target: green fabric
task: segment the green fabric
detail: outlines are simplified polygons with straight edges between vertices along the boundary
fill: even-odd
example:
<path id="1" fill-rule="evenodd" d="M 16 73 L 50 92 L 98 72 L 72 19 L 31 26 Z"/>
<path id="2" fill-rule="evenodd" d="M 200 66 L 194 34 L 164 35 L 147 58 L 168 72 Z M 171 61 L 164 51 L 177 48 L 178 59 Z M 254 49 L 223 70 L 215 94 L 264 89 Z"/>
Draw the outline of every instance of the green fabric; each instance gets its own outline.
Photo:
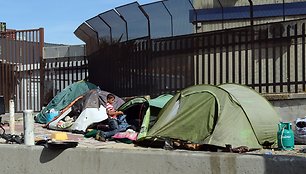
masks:
<path id="1" fill-rule="evenodd" d="M 46 120 L 47 114 L 52 108 L 56 110 L 56 111 L 60 111 L 70 104 L 73 101 L 78 97 L 84 94 L 88 91 L 92 89 L 96 89 L 98 87 L 97 86 L 93 84 L 82 80 L 74 83 L 68 86 L 61 92 L 54 97 L 48 104 L 45 108 L 41 110 L 41 112 L 36 115 L 35 120 L 36 122 L 41 123 L 47 123 L 47 118 Z"/>
<path id="2" fill-rule="evenodd" d="M 165 95 L 161 95 L 153 99 L 150 99 L 149 102 L 150 106 L 153 106 L 159 108 L 163 108 L 166 103 L 174 96 L 169 94 L 163 94 Z"/>
<path id="3" fill-rule="evenodd" d="M 136 104 L 140 104 L 148 102 L 149 106 L 149 107 L 146 111 L 145 115 L 144 115 L 142 123 L 140 132 L 138 135 L 138 139 L 140 139 L 146 136 L 152 116 L 151 114 L 153 114 L 161 112 L 160 111 L 173 96 L 171 95 L 165 94 L 149 100 L 148 100 L 142 97 L 137 97 L 130 100 L 126 102 L 117 109 L 123 111 L 124 111 L 131 107 L 132 107 Z M 157 114 L 156 115 L 153 116 L 157 116 Z"/>
<path id="4" fill-rule="evenodd" d="M 278 115 L 273 112 L 273 107 L 263 98 L 257 93 L 242 86 L 233 84 L 232 88 L 235 88 L 237 92 L 242 91 L 239 97 L 226 86 L 198 85 L 187 88 L 175 95 L 166 105 L 161 111 L 157 121 L 147 133 L 146 137 L 138 140 L 152 140 L 156 138 L 171 138 L 183 140 L 201 144 L 207 144 L 225 147 L 226 144 L 230 144 L 234 147 L 242 146 L 246 146 L 250 148 L 261 148 L 262 143 L 266 141 L 272 143 L 276 143 L 275 131 L 273 127 L 277 125 L 277 121 Z M 264 119 L 264 126 L 256 124 L 257 114 L 262 114 L 259 119 Z M 260 101 L 262 102 L 260 112 L 253 108 Z M 274 115 L 268 115 L 272 113 Z"/>
<path id="5" fill-rule="evenodd" d="M 147 102 L 148 102 L 145 98 L 141 97 L 137 97 L 135 98 L 134 98 L 130 100 L 129 100 L 123 104 L 117 109 L 121 111 L 122 111 L 126 110 L 131 107 L 135 105 L 136 104 L 141 104 Z"/>
<path id="6" fill-rule="evenodd" d="M 147 109 L 147 110 L 142 122 L 141 128 L 137 137 L 137 139 L 141 139 L 147 136 L 148 128 L 149 130 L 150 116 L 150 109 Z"/>
<path id="7" fill-rule="evenodd" d="M 280 121 L 280 118 L 272 106 L 267 100 L 252 89 L 248 87 L 234 84 L 224 84 L 219 86 L 230 93 L 236 100 L 246 113 L 247 116 L 254 130 L 256 136 L 260 144 L 262 144 L 266 141 L 270 142 L 275 140 L 277 136 L 278 127 L 277 126 Z M 269 121 L 266 119 L 269 118 Z"/>
<path id="8" fill-rule="evenodd" d="M 187 97 L 181 97 L 179 104 L 180 109 L 172 112 L 176 112 L 175 116 L 166 117 L 162 117 L 157 121 L 156 125 L 163 125 L 161 127 L 157 126 L 152 127 L 149 132 L 150 136 L 159 136 L 161 135 L 165 137 L 170 137 L 172 138 L 200 143 L 204 142 L 205 138 L 211 134 L 213 129 L 214 119 L 215 106 L 216 102 L 214 96 L 207 92 L 199 93 L 195 95 L 191 95 Z M 198 129 L 193 129 L 194 125 L 204 125 L 197 128 Z M 207 113 L 207 117 L 203 117 L 203 113 Z M 160 122 L 166 123 L 164 124 L 160 124 Z"/>
<path id="9" fill-rule="evenodd" d="M 91 137 L 95 138 L 97 133 L 97 131 L 98 130 L 94 129 L 88 132 L 83 136 L 86 138 L 91 138 Z"/>
<path id="10" fill-rule="evenodd" d="M 140 104 L 145 102 L 149 102 L 149 105 L 160 109 L 164 107 L 164 106 L 173 96 L 169 94 L 163 94 L 165 95 L 161 95 L 153 99 L 148 100 L 142 97 L 137 97 L 130 100 L 121 105 L 118 109 L 118 110 L 122 110 L 122 111 L 127 109 L 127 108 L 131 107 L 136 104 Z"/>

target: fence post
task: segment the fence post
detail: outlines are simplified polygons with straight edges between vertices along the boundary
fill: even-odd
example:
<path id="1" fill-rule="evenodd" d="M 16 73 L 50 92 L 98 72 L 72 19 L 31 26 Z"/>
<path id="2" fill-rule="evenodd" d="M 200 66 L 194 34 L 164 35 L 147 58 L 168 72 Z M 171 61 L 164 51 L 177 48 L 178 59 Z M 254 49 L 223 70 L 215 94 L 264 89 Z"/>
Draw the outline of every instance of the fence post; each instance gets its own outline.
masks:
<path id="1" fill-rule="evenodd" d="M 10 132 L 11 134 L 15 134 L 15 117 L 14 113 L 15 115 L 15 111 L 14 100 L 12 99 L 10 100 L 9 101 L 9 122 Z"/>
<path id="2" fill-rule="evenodd" d="M 43 58 L 43 54 L 44 40 L 44 28 L 40 28 L 39 31 L 39 48 L 40 56 L 39 54 L 40 62 L 40 103 L 39 101 L 40 107 L 38 108 L 41 108 L 43 106 L 44 102 L 44 91 L 45 75 L 45 62 Z"/>
<path id="3" fill-rule="evenodd" d="M 25 145 L 34 145 L 34 125 L 33 110 L 24 110 L 23 120 L 24 126 L 24 141 Z"/>

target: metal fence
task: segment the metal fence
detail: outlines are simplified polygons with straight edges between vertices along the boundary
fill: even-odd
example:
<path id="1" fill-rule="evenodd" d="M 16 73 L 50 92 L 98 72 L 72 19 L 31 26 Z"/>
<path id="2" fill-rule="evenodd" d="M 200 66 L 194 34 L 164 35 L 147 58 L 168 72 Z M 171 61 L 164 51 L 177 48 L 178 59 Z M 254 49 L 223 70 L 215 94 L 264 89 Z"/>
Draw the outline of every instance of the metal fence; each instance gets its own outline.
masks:
<path id="1" fill-rule="evenodd" d="M 66 87 L 71 84 L 80 80 L 86 79 L 88 76 L 88 69 L 87 64 L 88 64 L 87 60 L 85 56 L 78 56 L 76 57 L 63 57 L 44 59 L 44 63 L 45 65 L 43 70 L 45 75 L 44 86 L 44 95 L 43 102 L 42 104 L 46 106 L 51 100 L 54 96 L 60 92 Z"/>
<path id="2" fill-rule="evenodd" d="M 15 112 L 21 112 L 27 109 L 31 109 L 35 111 L 40 111 L 42 106 L 48 104 L 53 97 L 67 86 L 77 81 L 87 78 L 88 74 L 87 60 L 85 56 L 72 55 L 79 52 L 73 48 L 72 51 L 73 53 L 66 57 L 58 57 L 54 56 L 50 59 L 50 55 L 43 55 L 44 37 L 44 30 L 42 29 L 10 31 L 1 32 L 0 37 L 0 96 L 4 96 L 5 108 L 6 112 L 8 112 L 9 104 L 9 100 L 12 99 L 15 101 Z"/>
<path id="3" fill-rule="evenodd" d="M 105 44 L 101 45 L 99 51 L 89 56 L 89 79 L 103 88 L 122 96 L 141 95 L 145 95 L 149 94 L 155 96 L 164 93 L 174 93 L 189 86 L 197 84 L 212 84 L 216 85 L 224 83 L 235 83 L 244 84 L 253 88 L 261 93 L 295 93 L 305 91 L 306 74 L 305 71 L 305 56 L 306 52 L 305 43 L 305 19 L 291 21 L 281 22 L 231 29 L 205 33 L 192 34 L 183 36 L 170 37 L 159 39 L 152 39 L 146 38 L 133 40 L 118 44 Z"/>
<path id="4" fill-rule="evenodd" d="M 88 47 L 86 52 L 91 53 L 99 49 L 98 45 L 106 43 L 113 44 L 119 42 L 123 42 L 136 39 L 149 37 L 154 39 L 164 37 L 175 36 L 193 33 L 195 31 L 195 26 L 190 21 L 190 16 L 196 16 L 192 19 L 197 23 L 197 16 L 192 13 L 196 13 L 191 0 L 167 0 L 165 1 L 159 1 L 142 5 L 137 2 L 135 2 L 120 6 L 92 17 L 81 24 L 75 31 L 75 35 L 86 43 Z"/>
<path id="5" fill-rule="evenodd" d="M 27 30 L 21 30 L 17 31 L 13 30 L 0 33 L 0 39 L 0 95 L 4 95 L 6 110 L 8 110 L 9 100 L 14 98 L 16 105 L 16 110 L 18 111 L 28 109 L 38 110 L 40 107 L 40 96 L 42 84 L 40 78 L 41 74 L 40 73 L 42 57 L 42 49 L 44 41 L 44 32 L 42 28 L 41 29 Z"/>

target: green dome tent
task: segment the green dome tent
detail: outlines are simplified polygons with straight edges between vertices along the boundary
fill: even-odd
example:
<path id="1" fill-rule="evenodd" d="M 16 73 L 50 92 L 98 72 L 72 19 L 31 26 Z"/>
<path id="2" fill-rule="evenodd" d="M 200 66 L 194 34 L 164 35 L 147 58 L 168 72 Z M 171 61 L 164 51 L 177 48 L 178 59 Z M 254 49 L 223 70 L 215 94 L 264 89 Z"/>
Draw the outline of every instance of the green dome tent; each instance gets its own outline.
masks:
<path id="1" fill-rule="evenodd" d="M 92 89 L 97 89 L 97 86 L 89 82 L 82 80 L 77 82 L 76 82 L 68 86 L 59 93 L 49 102 L 47 106 L 38 113 L 35 117 L 35 121 L 39 123 L 47 123 L 47 113 L 52 109 L 56 110 L 54 111 L 59 111 L 69 105 L 69 104 L 80 96 L 84 94 Z"/>
<path id="2" fill-rule="evenodd" d="M 125 115 L 127 115 L 126 119 L 129 124 L 135 126 L 136 130 L 139 131 L 144 125 L 143 121 L 144 119 L 148 120 L 145 123 L 146 127 L 147 127 L 151 124 L 155 122 L 156 118 L 160 111 L 164 106 L 173 96 L 168 94 L 164 94 L 152 99 L 147 100 L 143 97 L 136 97 L 129 100 L 119 107 L 118 110 L 123 111 Z"/>
<path id="3" fill-rule="evenodd" d="M 246 146 L 250 148 L 260 148 L 265 144 L 272 144 L 276 143 L 276 138 L 277 126 L 280 120 L 278 115 L 268 101 L 253 90 L 244 86 L 233 84 L 225 84 L 220 86 L 204 85 L 198 85 L 187 88 L 176 94 L 161 111 L 156 122 L 148 131 L 144 137 L 138 139 L 139 143 L 143 140 L 152 141 L 156 138 L 160 140 L 168 138 L 191 142 L 197 144 L 204 144 L 225 147 L 226 144 L 230 144 L 233 147 Z"/>

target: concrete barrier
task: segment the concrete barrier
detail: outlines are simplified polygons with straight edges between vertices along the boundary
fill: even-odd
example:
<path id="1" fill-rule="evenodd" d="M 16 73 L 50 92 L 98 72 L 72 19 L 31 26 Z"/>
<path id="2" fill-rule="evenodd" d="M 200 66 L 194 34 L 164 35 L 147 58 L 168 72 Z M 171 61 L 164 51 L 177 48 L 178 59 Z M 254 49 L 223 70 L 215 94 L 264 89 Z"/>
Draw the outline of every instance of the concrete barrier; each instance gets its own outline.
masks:
<path id="1" fill-rule="evenodd" d="M 107 173 L 118 174 L 122 173 L 129 174 L 153 174 L 157 173 L 162 174 L 173 174 L 202 173 L 215 174 L 246 173 L 250 174 L 273 173 L 283 174 L 294 173 L 305 173 L 306 169 L 306 158 L 294 156 L 258 155 L 244 155 L 228 153 L 181 151 L 177 150 L 173 151 L 169 151 L 158 149 L 131 150 L 121 149 L 102 149 L 80 148 L 72 148 L 64 150 L 52 150 L 39 146 L 11 145 L 4 144 L 0 146 L 0 155 L 1 159 L 0 166 L 0 173 L 25 174 L 83 174 L 100 173 L 109 174 Z"/>
<path id="2" fill-rule="evenodd" d="M 284 93 L 280 94 L 263 94 L 264 97 L 273 105 L 275 109 L 279 114 L 282 120 L 283 121 L 287 121 L 294 122 L 297 118 L 301 118 L 306 116 L 306 93 Z"/>

